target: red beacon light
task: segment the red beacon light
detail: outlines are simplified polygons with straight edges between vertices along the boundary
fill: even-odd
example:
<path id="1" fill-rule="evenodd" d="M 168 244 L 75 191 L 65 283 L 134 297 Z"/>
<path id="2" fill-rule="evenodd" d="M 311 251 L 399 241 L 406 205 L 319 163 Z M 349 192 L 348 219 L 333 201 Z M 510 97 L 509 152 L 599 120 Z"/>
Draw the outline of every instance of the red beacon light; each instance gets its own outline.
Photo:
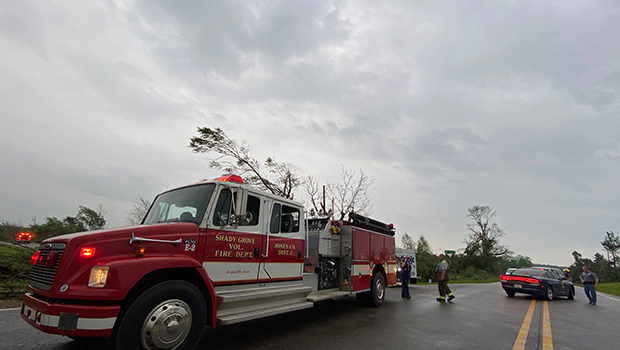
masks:
<path id="1" fill-rule="evenodd" d="M 27 232 L 22 232 L 17 235 L 17 240 L 23 242 L 29 242 L 31 241 L 33 236 L 31 233 Z"/>
<path id="2" fill-rule="evenodd" d="M 244 182 L 242 178 L 240 176 L 236 175 L 226 175 L 224 176 L 220 176 L 220 177 L 215 179 L 214 181 L 233 182 L 244 184 Z"/>
<path id="3" fill-rule="evenodd" d="M 84 258 L 92 258 L 95 254 L 95 248 L 85 247 L 83 248 L 81 248 L 79 255 Z"/>

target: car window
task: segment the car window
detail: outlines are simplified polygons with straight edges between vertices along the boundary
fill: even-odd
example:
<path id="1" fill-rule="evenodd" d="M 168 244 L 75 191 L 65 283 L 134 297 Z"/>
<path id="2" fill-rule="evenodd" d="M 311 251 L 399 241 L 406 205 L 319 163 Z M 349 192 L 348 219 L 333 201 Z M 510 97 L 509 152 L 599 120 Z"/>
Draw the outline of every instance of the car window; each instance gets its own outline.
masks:
<path id="1" fill-rule="evenodd" d="M 274 203 L 272 213 L 270 224 L 270 233 L 276 234 L 279 233 L 294 233 L 299 232 L 300 228 L 300 209 L 292 207 L 282 204 Z"/>
<path id="2" fill-rule="evenodd" d="M 516 275 L 530 276 L 537 277 L 543 277 L 546 271 L 545 270 L 535 269 L 517 269 L 511 274 Z"/>
<path id="3" fill-rule="evenodd" d="M 248 195 L 246 204 L 246 208 L 244 212 L 246 216 L 245 215 L 245 220 L 242 221 L 241 225 L 248 226 L 257 226 L 259 222 L 260 204 L 260 200 L 257 196 Z"/>
<path id="4" fill-rule="evenodd" d="M 270 223 L 270 233 L 279 233 L 280 223 L 281 210 L 281 205 L 277 203 L 274 203 Z"/>
<path id="5" fill-rule="evenodd" d="M 229 189 L 223 189 L 220 194 L 214 211 L 213 222 L 214 226 L 224 226 L 229 224 L 229 220 L 231 212 L 231 204 L 232 194 Z"/>
<path id="6" fill-rule="evenodd" d="M 206 184 L 202 185 L 192 186 L 178 189 L 163 193 L 156 198 L 154 203 L 145 218 L 142 224 L 151 224 L 167 222 L 192 222 L 199 225 L 201 222 L 214 189 L 214 184 Z"/>

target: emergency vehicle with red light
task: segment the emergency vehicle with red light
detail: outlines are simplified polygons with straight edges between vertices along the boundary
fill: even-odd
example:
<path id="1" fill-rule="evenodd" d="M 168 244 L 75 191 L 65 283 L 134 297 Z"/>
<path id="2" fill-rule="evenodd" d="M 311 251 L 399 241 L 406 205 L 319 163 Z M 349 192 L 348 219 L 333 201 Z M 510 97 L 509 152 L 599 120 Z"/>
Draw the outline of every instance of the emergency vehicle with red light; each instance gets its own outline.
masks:
<path id="1" fill-rule="evenodd" d="M 28 232 L 21 232 L 16 235 L 16 240 L 17 244 L 26 244 L 30 243 L 33 237 L 32 233 Z"/>
<path id="2" fill-rule="evenodd" d="M 333 221 L 329 216 L 306 216 L 300 203 L 264 192 L 243 184 L 242 177 L 231 175 L 170 190 L 157 196 L 141 224 L 137 226 L 62 235 L 44 240 L 32 258 L 28 286 L 29 292 L 24 295 L 21 315 L 24 320 L 41 331 L 75 338 L 104 337 L 117 349 L 194 349 L 200 340 L 205 326 L 216 327 L 308 308 L 318 301 L 355 294 L 360 303 L 378 307 L 384 300 L 386 286 L 396 285 L 395 230 L 393 226 L 353 213 L 345 220 Z"/>

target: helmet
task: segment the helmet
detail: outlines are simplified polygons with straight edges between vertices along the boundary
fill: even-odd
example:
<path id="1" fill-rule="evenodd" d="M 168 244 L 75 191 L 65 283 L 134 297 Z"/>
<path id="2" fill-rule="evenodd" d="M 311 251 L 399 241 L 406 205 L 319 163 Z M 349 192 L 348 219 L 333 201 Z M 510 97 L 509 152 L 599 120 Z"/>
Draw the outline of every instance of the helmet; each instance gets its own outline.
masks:
<path id="1" fill-rule="evenodd" d="M 562 271 L 566 272 L 570 272 L 571 271 L 567 268 Z"/>

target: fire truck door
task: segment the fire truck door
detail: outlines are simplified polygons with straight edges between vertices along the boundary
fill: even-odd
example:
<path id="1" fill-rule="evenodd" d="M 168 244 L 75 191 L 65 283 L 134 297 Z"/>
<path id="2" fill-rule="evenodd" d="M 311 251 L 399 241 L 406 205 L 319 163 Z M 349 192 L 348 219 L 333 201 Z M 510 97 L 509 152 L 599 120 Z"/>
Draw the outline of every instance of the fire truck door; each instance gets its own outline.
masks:
<path id="1" fill-rule="evenodd" d="M 243 189 L 223 187 L 219 192 L 214 208 L 211 212 L 209 220 L 209 228 L 207 232 L 207 244 L 203 264 L 214 284 L 219 285 L 224 284 L 253 283 L 257 281 L 259 268 L 261 247 L 265 236 L 262 229 L 261 214 L 262 208 L 260 196 Z"/>
<path id="2" fill-rule="evenodd" d="M 259 281 L 274 281 L 297 280 L 302 279 L 303 273 L 304 249 L 302 211 L 301 207 L 289 205 L 275 200 L 270 200 L 268 204 L 268 220 L 266 230 L 267 234 L 265 242 L 265 246 L 264 253 L 261 257 L 261 267 L 259 271 Z"/>

